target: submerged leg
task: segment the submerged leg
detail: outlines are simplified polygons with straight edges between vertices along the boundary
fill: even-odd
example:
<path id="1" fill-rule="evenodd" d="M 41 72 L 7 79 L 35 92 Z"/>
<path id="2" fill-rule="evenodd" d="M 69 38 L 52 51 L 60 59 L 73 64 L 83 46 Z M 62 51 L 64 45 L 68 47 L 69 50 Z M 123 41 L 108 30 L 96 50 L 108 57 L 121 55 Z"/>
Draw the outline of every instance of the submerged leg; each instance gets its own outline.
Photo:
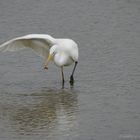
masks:
<path id="1" fill-rule="evenodd" d="M 65 82 L 64 78 L 63 67 L 61 67 L 62 80 L 62 89 L 64 86 L 64 82 Z"/>
<path id="2" fill-rule="evenodd" d="M 75 63 L 72 73 L 70 77 L 70 84 L 73 85 L 74 83 L 74 74 L 76 67 L 78 63 L 79 62 L 75 62 Z"/>

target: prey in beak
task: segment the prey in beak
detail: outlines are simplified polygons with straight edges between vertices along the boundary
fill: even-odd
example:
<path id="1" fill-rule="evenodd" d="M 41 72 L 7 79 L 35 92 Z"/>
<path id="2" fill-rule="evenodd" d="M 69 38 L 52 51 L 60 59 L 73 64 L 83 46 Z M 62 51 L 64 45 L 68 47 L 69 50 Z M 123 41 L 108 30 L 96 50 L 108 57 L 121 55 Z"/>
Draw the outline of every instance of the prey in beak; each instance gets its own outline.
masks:
<path id="1" fill-rule="evenodd" d="M 51 60 L 53 60 L 53 54 L 49 54 L 48 58 L 45 60 L 44 69 L 48 69 L 48 65 Z"/>

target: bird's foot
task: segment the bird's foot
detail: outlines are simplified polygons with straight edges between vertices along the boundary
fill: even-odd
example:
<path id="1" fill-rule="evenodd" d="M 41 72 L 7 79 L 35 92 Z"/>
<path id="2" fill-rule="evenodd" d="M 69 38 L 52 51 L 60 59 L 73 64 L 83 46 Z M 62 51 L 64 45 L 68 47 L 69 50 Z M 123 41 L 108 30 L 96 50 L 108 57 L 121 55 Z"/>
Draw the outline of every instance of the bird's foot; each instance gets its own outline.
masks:
<path id="1" fill-rule="evenodd" d="M 62 89 L 64 89 L 65 82 L 66 81 L 62 80 Z"/>
<path id="2" fill-rule="evenodd" d="M 72 74 L 70 77 L 70 81 L 69 81 L 71 86 L 75 85 L 74 84 L 74 78 Z"/>

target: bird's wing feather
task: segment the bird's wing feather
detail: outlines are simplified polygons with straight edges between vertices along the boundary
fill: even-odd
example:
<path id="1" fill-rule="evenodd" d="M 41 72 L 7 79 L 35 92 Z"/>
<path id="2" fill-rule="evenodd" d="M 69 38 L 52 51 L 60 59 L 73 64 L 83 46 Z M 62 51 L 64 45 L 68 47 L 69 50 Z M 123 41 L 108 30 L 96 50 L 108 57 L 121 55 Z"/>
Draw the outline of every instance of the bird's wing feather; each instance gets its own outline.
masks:
<path id="1" fill-rule="evenodd" d="M 25 48 L 29 48 L 33 49 L 36 53 L 37 54 L 42 57 L 44 58 L 44 57 L 46 58 L 48 56 L 49 50 L 55 43 L 55 39 L 48 35 L 40 34 L 31 34 L 29 35 L 28 35 L 12 39 L 0 45 L 0 51 L 17 51 Z"/>

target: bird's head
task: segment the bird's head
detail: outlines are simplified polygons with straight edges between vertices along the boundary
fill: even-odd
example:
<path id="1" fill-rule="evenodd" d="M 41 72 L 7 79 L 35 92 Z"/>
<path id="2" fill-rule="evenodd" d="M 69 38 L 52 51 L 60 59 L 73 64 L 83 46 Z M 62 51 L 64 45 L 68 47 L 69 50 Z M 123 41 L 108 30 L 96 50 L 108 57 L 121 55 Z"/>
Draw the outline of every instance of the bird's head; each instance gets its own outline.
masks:
<path id="1" fill-rule="evenodd" d="M 50 55 L 54 56 L 56 54 L 57 50 L 57 45 L 55 45 L 51 47 L 49 53 Z"/>
<path id="2" fill-rule="evenodd" d="M 57 45 L 55 45 L 51 47 L 49 53 L 47 60 L 46 59 L 44 69 L 48 69 L 48 65 L 51 60 L 53 60 L 54 57 L 57 52 Z"/>

